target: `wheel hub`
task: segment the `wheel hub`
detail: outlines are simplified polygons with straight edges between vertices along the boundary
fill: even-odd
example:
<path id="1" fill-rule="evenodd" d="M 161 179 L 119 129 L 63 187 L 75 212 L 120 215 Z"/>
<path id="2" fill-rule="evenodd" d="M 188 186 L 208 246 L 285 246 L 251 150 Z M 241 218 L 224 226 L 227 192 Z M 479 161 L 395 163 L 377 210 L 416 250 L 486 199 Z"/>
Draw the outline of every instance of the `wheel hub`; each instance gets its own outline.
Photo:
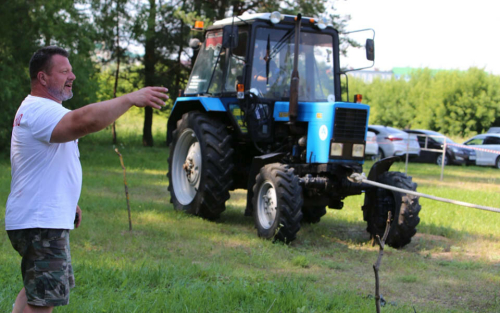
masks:
<path id="1" fill-rule="evenodd" d="M 276 192 L 273 185 L 269 182 L 265 182 L 262 186 L 259 192 L 258 210 L 258 214 L 260 222 L 263 228 L 267 229 L 271 228 L 275 221 L 276 217 L 277 207 L 277 203 Z"/>
<path id="2" fill-rule="evenodd" d="M 264 196 L 263 194 L 264 206 L 264 210 L 266 215 L 271 219 L 275 210 L 275 204 L 272 197 L 272 191 L 270 188 Z"/>
<path id="3" fill-rule="evenodd" d="M 172 169 L 172 181 L 170 182 L 173 186 L 174 192 L 177 199 L 181 204 L 186 205 L 192 202 L 199 189 L 203 169 L 202 164 L 202 153 L 200 144 L 197 137 L 192 129 L 188 128 L 182 132 L 177 141 L 173 152 Z"/>
<path id="4" fill-rule="evenodd" d="M 185 173 L 186 177 L 188 181 L 191 186 L 196 186 L 199 180 L 200 176 L 200 169 L 198 165 L 200 161 L 199 154 L 199 143 L 195 142 L 190 146 L 185 162 L 182 167 Z"/>

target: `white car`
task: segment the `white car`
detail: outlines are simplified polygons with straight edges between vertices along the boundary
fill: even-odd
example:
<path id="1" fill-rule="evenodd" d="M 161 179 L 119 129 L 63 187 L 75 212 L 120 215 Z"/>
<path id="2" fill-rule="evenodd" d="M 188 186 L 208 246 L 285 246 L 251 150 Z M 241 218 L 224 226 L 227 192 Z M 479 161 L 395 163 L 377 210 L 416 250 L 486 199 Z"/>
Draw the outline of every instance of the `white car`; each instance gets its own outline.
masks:
<path id="1" fill-rule="evenodd" d="M 367 132 L 366 141 L 365 152 L 365 156 L 373 158 L 377 156 L 379 147 L 378 146 L 376 134 L 373 132 L 369 131 Z"/>
<path id="2" fill-rule="evenodd" d="M 493 166 L 500 169 L 500 133 L 489 133 L 485 134 L 477 135 L 463 143 L 472 149 L 476 150 L 476 165 L 487 166 Z"/>
<path id="3" fill-rule="evenodd" d="M 405 156 L 407 152 L 410 158 L 418 157 L 420 153 L 420 146 L 416 135 L 410 134 L 407 133 L 392 127 L 375 125 L 369 125 L 368 130 L 375 133 L 377 137 L 377 141 L 379 148 L 377 158 L 381 159 L 394 156 Z"/>
<path id="4" fill-rule="evenodd" d="M 500 127 L 490 127 L 487 132 L 488 133 L 500 133 Z"/>

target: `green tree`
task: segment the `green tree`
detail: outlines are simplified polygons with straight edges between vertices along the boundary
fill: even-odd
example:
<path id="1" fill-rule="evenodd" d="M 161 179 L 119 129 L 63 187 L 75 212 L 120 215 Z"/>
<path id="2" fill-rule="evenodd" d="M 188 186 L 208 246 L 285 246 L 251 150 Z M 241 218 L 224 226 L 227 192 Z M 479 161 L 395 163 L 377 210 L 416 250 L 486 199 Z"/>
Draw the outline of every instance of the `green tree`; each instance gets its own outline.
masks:
<path id="1" fill-rule="evenodd" d="M 95 69 L 90 57 L 94 43 L 94 30 L 85 11 L 85 1 L 74 1 L 66 0 L 38 2 L 18 0 L 3 1 L 0 13 L 0 66 L 0 84 L 2 88 L 0 95 L 4 110 L 0 118 L 0 147 L 3 151 L 7 151 L 15 112 L 22 101 L 30 91 L 30 85 L 28 69 L 29 61 L 32 55 L 38 48 L 49 45 L 58 45 L 68 50 L 71 54 L 70 58 L 76 77 L 73 99 L 65 102 L 65 107 L 74 108 L 95 101 L 98 86 L 95 80 Z"/>
<path id="2" fill-rule="evenodd" d="M 480 69 L 472 68 L 467 71 L 432 71 L 428 69 L 418 70 L 411 73 L 408 80 L 383 80 L 377 79 L 370 83 L 366 83 L 358 79 L 350 79 L 351 94 L 358 93 L 363 94 L 364 102 L 371 105 L 370 124 L 378 124 L 400 128 L 418 128 L 434 130 L 450 135 L 467 136 L 485 132 L 491 126 L 495 125 L 500 114 L 500 77 L 489 74 Z"/>
<path id="3" fill-rule="evenodd" d="M 2 152 L 8 150 L 14 117 L 16 111 L 23 98 L 28 94 L 30 89 L 27 65 L 30 57 L 37 47 L 36 43 L 37 35 L 34 28 L 34 24 L 29 15 L 29 5 L 24 1 L 7 1 L 2 4 L 2 10 L 0 10 L 0 27 L 2 30 L 0 33 L 0 74 L 0 85 L 2 88 L 0 91 L 0 100 L 3 109 L 0 118 L 0 146 Z M 19 21 L 25 21 L 20 24 Z"/>
<path id="4" fill-rule="evenodd" d="M 99 56 L 99 60 L 105 73 L 109 72 L 106 68 L 110 62 L 114 62 L 114 70 L 111 74 L 114 78 L 114 85 L 108 99 L 117 97 L 120 74 L 120 66 L 123 61 L 129 63 L 131 58 L 127 54 L 127 50 L 129 42 L 131 27 L 129 10 L 128 6 L 129 0 L 92 0 L 92 8 L 94 19 L 98 34 L 97 41 L 100 42 Z M 112 140 L 113 144 L 117 144 L 116 122 L 112 123 Z"/>
<path id="5" fill-rule="evenodd" d="M 456 72 L 448 73 L 446 80 L 446 89 L 443 90 L 443 100 L 436 110 L 436 128 L 450 134 L 465 135 L 484 132 L 494 123 L 499 113 L 499 103 L 498 80 L 481 70 L 476 68 L 472 68 L 465 72 Z"/>

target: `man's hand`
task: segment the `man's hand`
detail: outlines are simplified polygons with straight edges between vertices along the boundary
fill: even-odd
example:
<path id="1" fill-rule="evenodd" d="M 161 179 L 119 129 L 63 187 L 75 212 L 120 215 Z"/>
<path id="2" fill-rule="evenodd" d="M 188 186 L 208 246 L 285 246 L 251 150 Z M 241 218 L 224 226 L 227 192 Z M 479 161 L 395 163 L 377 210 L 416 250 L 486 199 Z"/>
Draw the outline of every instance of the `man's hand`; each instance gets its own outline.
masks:
<path id="1" fill-rule="evenodd" d="M 76 228 L 78 228 L 80 225 L 82 218 L 82 212 L 79 206 L 77 204 L 76 210 L 75 227 Z"/>
<path id="2" fill-rule="evenodd" d="M 169 98 L 166 92 L 168 92 L 168 89 L 164 87 L 146 87 L 137 91 L 130 93 L 126 95 L 129 99 L 132 104 L 138 107 L 143 107 L 150 106 L 157 109 L 161 109 L 165 105 L 165 101 Z"/>

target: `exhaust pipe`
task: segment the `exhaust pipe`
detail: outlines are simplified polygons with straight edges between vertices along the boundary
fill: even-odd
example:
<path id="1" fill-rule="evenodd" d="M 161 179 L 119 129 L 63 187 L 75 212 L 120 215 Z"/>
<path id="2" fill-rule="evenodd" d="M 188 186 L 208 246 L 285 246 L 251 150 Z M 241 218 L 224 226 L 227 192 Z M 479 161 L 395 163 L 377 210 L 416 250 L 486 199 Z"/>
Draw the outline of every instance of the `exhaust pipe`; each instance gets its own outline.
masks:
<path id="1" fill-rule="evenodd" d="M 298 64 L 298 60 L 300 39 L 301 17 L 300 12 L 295 19 L 296 20 L 295 29 L 295 38 L 294 55 L 294 59 L 292 75 L 290 89 L 289 114 L 290 128 L 292 132 L 295 132 L 296 128 L 295 124 L 297 119 L 298 113 L 298 95 L 299 83 Z"/>

